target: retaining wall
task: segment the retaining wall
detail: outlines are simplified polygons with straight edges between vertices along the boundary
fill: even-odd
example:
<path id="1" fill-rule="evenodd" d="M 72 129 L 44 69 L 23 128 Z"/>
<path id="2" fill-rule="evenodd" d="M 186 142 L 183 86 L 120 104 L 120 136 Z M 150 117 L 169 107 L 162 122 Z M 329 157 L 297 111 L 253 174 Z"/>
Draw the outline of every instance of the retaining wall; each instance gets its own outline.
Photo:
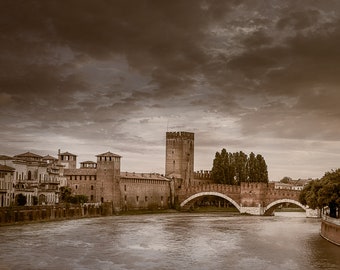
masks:
<path id="1" fill-rule="evenodd" d="M 67 219 L 73 219 L 87 217 L 94 217 L 112 215 L 112 204 L 101 204 L 99 205 L 66 205 L 44 206 L 38 206 L 10 207 L 6 207 L 0 208 L 0 225 L 7 225 L 19 223 L 28 223 L 42 221 L 62 220 Z"/>
<path id="2" fill-rule="evenodd" d="M 320 233 L 322 237 L 331 242 L 339 246 L 340 246 L 340 219 L 331 218 L 327 216 L 324 216 L 322 219 L 321 225 L 321 229 Z"/>

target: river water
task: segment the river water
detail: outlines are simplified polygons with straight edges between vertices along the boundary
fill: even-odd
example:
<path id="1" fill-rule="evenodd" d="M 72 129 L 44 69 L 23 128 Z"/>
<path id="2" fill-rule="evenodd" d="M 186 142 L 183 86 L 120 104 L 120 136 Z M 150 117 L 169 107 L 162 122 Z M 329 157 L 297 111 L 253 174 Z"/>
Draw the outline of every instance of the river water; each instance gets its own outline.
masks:
<path id="1" fill-rule="evenodd" d="M 205 269 L 250 269 L 254 270 L 275 269 L 340 269 L 340 248 L 328 242 L 319 236 L 320 221 L 316 219 L 309 219 L 304 217 L 305 213 L 280 213 L 280 216 L 264 217 L 233 215 L 222 213 L 175 213 L 165 214 L 118 216 L 10 226 L 0 227 L 0 269 L 113 269 L 117 270 L 136 269 Z"/>

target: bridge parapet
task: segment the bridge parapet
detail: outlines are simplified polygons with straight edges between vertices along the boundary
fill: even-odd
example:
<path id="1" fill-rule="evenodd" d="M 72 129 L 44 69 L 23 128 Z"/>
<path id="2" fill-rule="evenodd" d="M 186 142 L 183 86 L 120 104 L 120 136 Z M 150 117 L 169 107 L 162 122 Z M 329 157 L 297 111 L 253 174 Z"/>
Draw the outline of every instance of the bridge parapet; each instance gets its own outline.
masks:
<path id="1" fill-rule="evenodd" d="M 217 184 L 203 184 L 205 185 L 188 186 L 190 187 L 183 188 L 178 191 L 178 199 L 180 203 L 184 201 L 190 197 L 197 194 L 202 194 L 202 196 L 207 194 L 210 192 L 214 192 L 217 194 L 221 194 L 227 196 L 232 199 L 239 204 L 240 202 L 240 186 L 231 185 Z"/>
<path id="2" fill-rule="evenodd" d="M 269 189 L 267 192 L 266 201 L 266 205 L 270 204 L 272 202 L 280 199 L 285 198 L 297 201 L 299 201 L 299 196 L 301 192 L 296 190 L 292 190 L 276 189 Z"/>
<path id="3" fill-rule="evenodd" d="M 240 192 L 240 186 L 231 185 L 215 184 L 206 184 L 202 185 L 190 186 L 180 190 L 179 193 L 179 195 L 186 196 L 184 195 L 188 196 L 201 192 L 206 192 L 211 191 L 220 192 L 224 194 L 226 193 L 230 194 L 231 193 L 239 194 Z"/>
<path id="4" fill-rule="evenodd" d="M 299 194 L 302 192 L 298 190 L 293 190 L 275 189 L 275 186 L 271 184 L 260 182 L 262 183 L 243 183 L 239 186 L 234 185 L 214 184 L 205 184 L 185 187 L 177 190 L 178 201 L 181 207 L 192 201 L 192 202 L 198 198 L 204 196 L 216 196 L 221 197 L 231 202 L 242 213 L 247 213 L 255 215 L 260 215 L 267 214 L 273 210 L 280 204 L 285 203 L 293 203 L 300 206 L 305 209 L 299 202 Z"/>

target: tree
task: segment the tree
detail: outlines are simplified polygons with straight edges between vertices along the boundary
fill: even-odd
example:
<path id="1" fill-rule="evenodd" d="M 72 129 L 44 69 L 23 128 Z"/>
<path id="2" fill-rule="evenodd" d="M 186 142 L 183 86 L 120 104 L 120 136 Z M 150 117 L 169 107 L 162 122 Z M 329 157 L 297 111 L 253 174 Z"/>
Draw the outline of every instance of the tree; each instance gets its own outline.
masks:
<path id="1" fill-rule="evenodd" d="M 251 152 L 248 159 L 247 166 L 247 182 L 255 182 L 256 176 L 256 161 L 255 154 L 252 152 Z"/>
<path id="2" fill-rule="evenodd" d="M 279 181 L 282 183 L 288 184 L 289 183 L 293 180 L 292 179 L 291 177 L 284 176 L 286 177 L 284 177 Z"/>
<path id="3" fill-rule="evenodd" d="M 328 205 L 330 212 L 330 216 L 336 218 L 340 207 L 340 169 L 330 172 L 326 172 L 324 176 L 320 179 L 309 182 L 304 188 L 300 194 L 299 200 L 302 204 L 307 205 L 311 208 L 314 209 L 318 208 L 321 209 Z"/>
<path id="4" fill-rule="evenodd" d="M 256 157 L 257 165 L 257 177 L 256 182 L 265 182 L 267 183 L 269 181 L 268 176 L 268 171 L 267 166 L 265 160 L 262 155 L 258 154 Z"/>
<path id="5" fill-rule="evenodd" d="M 85 195 L 76 195 L 72 196 L 72 189 L 69 187 L 61 187 L 60 190 L 60 198 L 62 202 L 74 204 L 84 203 L 88 202 L 88 197 Z"/>
<path id="6" fill-rule="evenodd" d="M 72 191 L 70 187 L 61 187 L 60 190 L 60 198 L 62 202 L 69 202 L 71 195 Z"/>
<path id="7" fill-rule="evenodd" d="M 234 153 L 235 174 L 236 180 L 237 183 L 244 182 L 247 180 L 247 155 L 241 151 L 240 152 Z"/>
<path id="8" fill-rule="evenodd" d="M 21 193 L 17 195 L 17 204 L 18 206 L 22 206 L 26 205 L 27 201 L 27 197 Z"/>
<path id="9" fill-rule="evenodd" d="M 85 195 L 74 195 L 76 196 L 71 196 L 70 200 L 69 202 L 73 204 L 77 204 L 81 203 L 80 204 L 88 202 L 88 197 Z"/>
<path id="10" fill-rule="evenodd" d="M 229 153 L 223 148 L 221 152 L 222 153 L 216 152 L 214 161 L 213 162 L 213 167 L 211 171 L 211 175 L 213 180 L 218 183 L 233 185 L 238 185 L 242 182 L 268 182 L 268 174 L 267 167 L 266 163 L 264 159 L 261 155 L 256 155 L 252 153 L 248 156 L 244 153 L 242 151 L 234 153 Z"/>
<path id="11" fill-rule="evenodd" d="M 38 197 L 37 196 L 33 196 L 32 198 L 33 202 L 33 205 L 38 205 Z"/>
<path id="12" fill-rule="evenodd" d="M 219 183 L 228 184 L 233 184 L 234 178 L 234 171 L 231 164 L 231 155 L 223 148 L 221 152 L 222 153 L 216 152 L 214 161 L 213 162 L 213 167 L 211 172 L 212 176 L 212 178 L 217 180 Z"/>

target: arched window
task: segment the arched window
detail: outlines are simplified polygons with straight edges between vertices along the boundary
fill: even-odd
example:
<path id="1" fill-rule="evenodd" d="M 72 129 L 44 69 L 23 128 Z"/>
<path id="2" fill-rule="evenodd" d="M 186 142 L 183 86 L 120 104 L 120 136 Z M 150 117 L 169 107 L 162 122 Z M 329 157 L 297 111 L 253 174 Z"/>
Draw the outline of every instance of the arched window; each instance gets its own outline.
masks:
<path id="1" fill-rule="evenodd" d="M 31 171 L 28 171 L 28 180 L 31 180 L 32 175 L 31 177 Z"/>

